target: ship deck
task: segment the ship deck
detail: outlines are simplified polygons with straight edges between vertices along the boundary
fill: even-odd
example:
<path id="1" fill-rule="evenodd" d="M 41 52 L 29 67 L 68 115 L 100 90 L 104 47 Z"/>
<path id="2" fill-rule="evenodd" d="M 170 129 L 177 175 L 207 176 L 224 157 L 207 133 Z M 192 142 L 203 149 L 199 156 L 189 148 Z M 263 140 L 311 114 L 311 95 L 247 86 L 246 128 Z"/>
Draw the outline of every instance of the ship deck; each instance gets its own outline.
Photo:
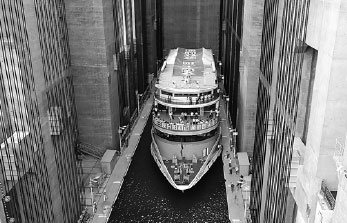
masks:
<path id="1" fill-rule="evenodd" d="M 161 111 L 160 114 L 160 119 L 167 122 L 172 123 L 180 123 L 179 118 L 182 115 L 173 113 L 173 120 L 171 121 L 168 113 L 164 111 Z M 211 117 L 210 116 L 210 111 L 205 111 L 203 116 L 200 116 L 200 112 L 198 117 L 199 121 L 208 121 L 212 118 L 216 117 L 216 114 L 214 110 Z M 186 121 L 183 117 L 182 123 L 186 123 L 191 122 L 189 123 L 193 124 L 193 120 L 194 116 L 192 116 L 189 114 L 187 114 L 187 116 Z"/>
<path id="2" fill-rule="evenodd" d="M 171 177 L 177 185 L 189 185 L 189 184 L 195 177 L 204 163 L 204 160 L 199 160 L 198 158 L 197 162 L 192 162 L 192 160 L 179 160 L 175 163 L 171 160 L 165 160 L 164 163 Z"/>
<path id="3" fill-rule="evenodd" d="M 190 49 L 179 48 L 175 49 L 171 49 L 169 54 L 161 69 L 158 82 L 155 87 L 167 90 L 171 92 L 203 92 L 210 89 L 213 89 L 217 87 L 216 80 L 216 70 L 214 62 L 213 54 L 211 49 L 199 48 L 201 49 Z M 189 69 L 190 78 L 189 84 L 184 83 L 184 69 Z M 191 50 L 193 50 L 197 54 L 189 55 Z"/>

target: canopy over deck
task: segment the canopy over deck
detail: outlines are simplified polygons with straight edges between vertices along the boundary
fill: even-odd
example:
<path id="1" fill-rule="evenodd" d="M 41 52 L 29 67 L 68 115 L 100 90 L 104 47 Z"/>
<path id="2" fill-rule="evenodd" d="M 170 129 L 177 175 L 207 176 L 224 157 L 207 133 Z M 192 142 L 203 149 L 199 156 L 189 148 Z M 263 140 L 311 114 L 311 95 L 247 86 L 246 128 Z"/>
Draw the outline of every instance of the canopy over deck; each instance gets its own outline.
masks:
<path id="1" fill-rule="evenodd" d="M 156 84 L 156 87 L 171 92 L 182 92 L 187 93 L 194 92 L 202 92 L 213 89 L 217 88 L 217 78 L 214 60 L 213 57 L 212 50 L 203 48 L 197 49 L 190 49 L 179 48 L 171 50 L 161 69 L 159 79 L 159 83 Z"/>

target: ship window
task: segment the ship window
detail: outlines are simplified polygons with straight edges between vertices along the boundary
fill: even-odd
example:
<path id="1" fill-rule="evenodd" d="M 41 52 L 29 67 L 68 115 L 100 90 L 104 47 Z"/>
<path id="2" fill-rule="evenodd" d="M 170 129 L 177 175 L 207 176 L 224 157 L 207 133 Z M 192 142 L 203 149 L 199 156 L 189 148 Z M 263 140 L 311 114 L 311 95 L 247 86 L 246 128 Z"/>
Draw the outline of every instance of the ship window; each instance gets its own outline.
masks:
<path id="1" fill-rule="evenodd" d="M 165 91 L 161 90 L 161 94 L 172 96 L 172 93 Z"/>
<path id="2" fill-rule="evenodd" d="M 208 92 L 204 92 L 199 95 L 209 95 L 213 93 L 210 91 Z"/>
<path id="3" fill-rule="evenodd" d="M 176 94 L 173 96 L 178 97 L 188 97 L 190 95 L 186 94 Z"/>
<path id="4" fill-rule="evenodd" d="M 205 140 L 214 136 L 219 132 L 218 128 L 210 132 L 198 135 L 182 136 L 176 135 L 172 135 L 161 132 L 159 130 L 155 129 L 155 134 L 156 134 L 162 138 L 163 138 L 170 141 L 179 142 L 196 142 Z"/>
<path id="5" fill-rule="evenodd" d="M 200 116 L 200 108 L 173 108 L 173 110 L 175 114 L 179 114 L 183 112 L 183 113 L 187 113 L 189 115 L 192 113 L 190 112 L 198 113 Z"/>
<path id="6" fill-rule="evenodd" d="M 188 94 L 174 94 L 174 97 L 198 97 L 198 95 L 196 94 L 190 94 L 186 93 Z"/>
<path id="7" fill-rule="evenodd" d="M 216 105 L 214 104 L 209 106 L 204 107 L 204 110 L 207 112 L 212 111 L 210 110 L 215 111 L 216 109 Z"/>
<path id="8" fill-rule="evenodd" d="M 161 111 L 165 111 L 169 109 L 165 106 L 161 104 L 158 104 L 158 110 Z"/>

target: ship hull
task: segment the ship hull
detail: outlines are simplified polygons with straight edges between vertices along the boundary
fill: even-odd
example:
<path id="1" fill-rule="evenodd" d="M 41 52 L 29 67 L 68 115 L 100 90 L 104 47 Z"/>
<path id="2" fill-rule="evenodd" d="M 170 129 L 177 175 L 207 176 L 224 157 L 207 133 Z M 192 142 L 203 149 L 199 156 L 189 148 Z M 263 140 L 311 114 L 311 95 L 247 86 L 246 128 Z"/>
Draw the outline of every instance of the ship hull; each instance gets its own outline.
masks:
<path id="1" fill-rule="evenodd" d="M 203 158 L 201 158 L 195 163 L 188 161 L 189 164 L 183 164 L 184 165 L 191 165 L 193 174 L 190 174 L 190 179 L 186 182 L 178 181 L 174 179 L 174 174 L 172 169 L 177 169 L 177 167 L 183 163 L 177 162 L 175 163 L 171 160 L 163 157 L 162 154 L 167 149 L 171 149 L 162 144 L 158 146 L 155 133 L 152 130 L 152 135 L 151 154 L 153 157 L 163 175 L 172 186 L 176 189 L 183 191 L 187 190 L 191 188 L 199 182 L 199 181 L 208 171 L 221 153 L 222 152 L 220 148 L 218 148 L 218 143 L 220 139 L 221 134 L 220 133 L 220 128 L 219 128 L 216 136 L 212 140 L 214 141 L 208 154 Z M 205 143 L 194 142 L 188 146 L 194 147 L 201 148 Z"/>

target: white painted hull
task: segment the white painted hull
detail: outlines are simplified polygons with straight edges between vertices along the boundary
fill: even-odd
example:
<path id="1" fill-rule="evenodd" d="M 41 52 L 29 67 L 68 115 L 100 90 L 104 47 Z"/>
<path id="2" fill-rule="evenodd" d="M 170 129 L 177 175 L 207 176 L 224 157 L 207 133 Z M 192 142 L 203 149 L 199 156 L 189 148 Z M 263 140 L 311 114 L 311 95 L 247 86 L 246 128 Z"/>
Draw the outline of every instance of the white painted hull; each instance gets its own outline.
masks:
<path id="1" fill-rule="evenodd" d="M 191 180 L 189 184 L 185 185 L 180 185 L 176 184 L 169 172 L 165 164 L 158 148 L 155 142 L 155 140 L 153 134 L 153 130 L 152 132 L 152 136 L 151 153 L 153 157 L 159 168 L 170 184 L 176 189 L 183 191 L 187 190 L 193 187 L 205 174 L 211 167 L 221 153 L 222 151 L 217 147 L 220 137 L 220 132 L 219 134 L 213 148 L 202 165 L 199 171 L 194 178 L 194 179 Z"/>

